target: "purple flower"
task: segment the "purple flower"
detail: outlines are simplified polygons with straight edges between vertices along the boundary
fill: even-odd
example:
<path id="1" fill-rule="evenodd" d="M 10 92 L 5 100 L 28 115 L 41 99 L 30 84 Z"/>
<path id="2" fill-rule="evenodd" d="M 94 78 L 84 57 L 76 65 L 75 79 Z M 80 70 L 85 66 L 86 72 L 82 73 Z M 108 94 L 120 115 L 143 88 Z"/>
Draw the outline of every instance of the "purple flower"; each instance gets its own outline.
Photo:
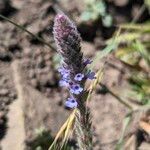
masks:
<path id="1" fill-rule="evenodd" d="M 84 76 L 85 76 L 84 73 L 86 65 L 91 63 L 91 61 L 90 60 L 86 60 L 84 65 L 83 54 L 81 51 L 81 37 L 78 31 L 77 32 L 77 28 L 74 24 L 66 15 L 62 14 L 58 14 L 55 18 L 54 22 L 54 26 L 53 30 L 54 38 L 57 48 L 57 50 L 62 57 L 62 65 L 58 70 L 58 71 L 61 75 L 61 79 L 59 83 L 60 86 L 64 86 L 68 88 L 69 91 L 72 98 L 72 99 L 76 99 L 74 97 L 79 94 L 83 91 L 83 89 L 78 82 L 79 81 L 83 80 Z M 66 101 L 66 106 L 71 107 L 69 108 L 77 107 L 77 102 L 75 101 L 71 101 L 70 99 Z M 84 83 L 86 81 L 83 81 L 83 85 Z"/>
<path id="2" fill-rule="evenodd" d="M 76 117 L 75 119 L 80 123 L 77 127 L 77 131 L 81 130 L 83 131 L 82 133 L 78 135 L 77 140 L 80 141 L 79 147 L 79 149 L 83 149 L 81 145 L 83 145 L 87 148 L 91 148 L 92 146 L 92 134 L 88 134 L 92 132 L 91 127 L 90 114 L 89 110 L 87 113 L 86 108 L 87 110 L 86 105 L 85 100 L 86 102 L 86 97 L 83 97 L 85 80 L 82 80 L 85 76 L 85 73 L 89 75 L 89 78 L 95 78 L 95 73 L 93 76 L 92 72 L 86 73 L 87 69 L 86 66 L 92 62 L 88 59 L 84 61 L 83 58 L 83 54 L 81 51 L 81 38 L 76 26 L 74 24 L 66 15 L 62 14 L 58 14 L 55 18 L 54 22 L 54 26 L 53 30 L 54 38 L 57 48 L 58 53 L 61 55 L 62 59 L 62 66 L 63 67 L 58 70 L 60 73 L 62 77 L 61 82 L 60 80 L 60 85 L 66 86 L 67 84 L 67 89 L 69 90 L 70 98 L 66 99 L 65 106 L 69 108 L 74 108 L 78 107 L 79 113 L 80 114 L 76 113 Z M 81 79 L 82 81 L 80 85 L 79 83 L 80 83 Z M 86 78 L 87 80 L 87 75 Z"/>
<path id="3" fill-rule="evenodd" d="M 58 70 L 59 73 L 63 74 L 65 70 L 63 67 L 59 67 Z"/>
<path id="4" fill-rule="evenodd" d="M 76 95 L 80 94 L 83 90 L 82 86 L 81 88 L 79 84 L 74 84 L 70 87 L 70 91 L 72 94 L 76 94 Z"/>
<path id="5" fill-rule="evenodd" d="M 62 67 L 61 66 L 58 70 L 58 71 L 62 76 L 62 77 L 66 79 L 67 78 L 68 78 L 70 74 L 69 70 L 66 69 Z"/>
<path id="6" fill-rule="evenodd" d="M 76 108 L 77 106 L 77 101 L 73 98 L 68 98 L 66 102 L 65 101 L 65 106 L 69 108 Z"/>
<path id="7" fill-rule="evenodd" d="M 65 69 L 64 67 L 60 67 L 58 70 L 58 72 L 62 74 L 62 75 L 68 73 L 69 75 L 69 70 Z"/>
<path id="8" fill-rule="evenodd" d="M 92 60 L 88 59 L 84 59 L 84 65 L 87 65 L 92 63 Z"/>
<path id="9" fill-rule="evenodd" d="M 67 81 L 62 79 L 62 80 L 59 81 L 59 86 L 63 87 L 62 86 L 68 87 L 68 85 L 69 85 Z"/>
<path id="10" fill-rule="evenodd" d="M 91 71 L 91 70 L 87 73 L 86 77 L 87 75 L 87 78 L 91 80 L 96 79 L 95 74 L 96 73 Z"/>
<path id="11" fill-rule="evenodd" d="M 84 74 L 80 73 L 79 73 L 75 75 L 74 80 L 79 81 L 80 81 L 84 78 Z"/>
<path id="12" fill-rule="evenodd" d="M 68 69 L 70 71 L 70 75 L 72 78 L 74 74 L 82 71 L 84 67 L 83 60 L 83 55 L 81 51 L 81 45 L 80 47 L 81 38 L 79 32 L 78 32 L 76 27 L 72 21 L 64 14 L 62 13 L 63 14 L 59 14 L 55 17 L 54 24 L 53 32 L 56 45 L 57 45 L 57 50 L 62 57 L 62 59 L 63 67 Z"/>

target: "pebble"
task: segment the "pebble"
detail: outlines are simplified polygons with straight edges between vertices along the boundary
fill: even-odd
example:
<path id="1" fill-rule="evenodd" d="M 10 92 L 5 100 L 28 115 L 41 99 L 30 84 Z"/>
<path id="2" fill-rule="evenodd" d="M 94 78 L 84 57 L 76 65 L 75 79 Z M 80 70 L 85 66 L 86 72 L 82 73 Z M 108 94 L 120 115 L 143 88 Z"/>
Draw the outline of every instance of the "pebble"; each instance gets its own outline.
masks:
<path id="1" fill-rule="evenodd" d="M 122 7 L 126 5 L 127 5 L 127 4 L 129 0 L 114 0 L 115 5 L 121 7 Z"/>
<path id="2" fill-rule="evenodd" d="M 10 92 L 9 95 L 10 98 L 15 99 L 17 98 L 17 94 L 14 92 Z"/>
<path id="3" fill-rule="evenodd" d="M 0 92 L 0 96 L 7 96 L 9 92 L 9 90 L 7 89 L 1 89 Z"/>

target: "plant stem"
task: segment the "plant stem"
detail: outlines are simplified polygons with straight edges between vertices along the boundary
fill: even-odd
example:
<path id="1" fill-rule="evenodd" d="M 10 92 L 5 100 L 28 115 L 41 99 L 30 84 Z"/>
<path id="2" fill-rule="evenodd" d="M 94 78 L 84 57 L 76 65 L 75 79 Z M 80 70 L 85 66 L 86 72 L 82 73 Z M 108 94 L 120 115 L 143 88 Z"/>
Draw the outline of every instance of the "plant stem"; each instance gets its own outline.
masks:
<path id="1" fill-rule="evenodd" d="M 35 35 L 22 26 L 14 22 L 8 18 L 4 16 L 1 14 L 0 13 L 0 17 L 5 20 L 17 27 L 22 30 L 26 32 L 35 38 L 39 41 L 46 45 L 50 48 L 55 51 L 55 48 L 48 43 L 43 39 L 40 37 L 36 35 Z"/>
<path id="2" fill-rule="evenodd" d="M 106 89 L 108 93 L 109 93 L 113 96 L 121 103 L 131 110 L 133 110 L 132 106 L 123 100 L 117 95 L 106 86 L 104 84 L 100 83 L 100 85 Z"/>
<path id="3" fill-rule="evenodd" d="M 92 150 L 93 148 L 92 139 L 93 133 L 92 135 L 92 130 L 91 125 L 92 127 L 91 118 L 90 112 L 89 110 L 85 105 L 85 103 L 81 102 L 79 105 L 79 106 L 76 112 L 75 130 L 77 136 L 77 140 L 78 144 L 80 150 Z"/>

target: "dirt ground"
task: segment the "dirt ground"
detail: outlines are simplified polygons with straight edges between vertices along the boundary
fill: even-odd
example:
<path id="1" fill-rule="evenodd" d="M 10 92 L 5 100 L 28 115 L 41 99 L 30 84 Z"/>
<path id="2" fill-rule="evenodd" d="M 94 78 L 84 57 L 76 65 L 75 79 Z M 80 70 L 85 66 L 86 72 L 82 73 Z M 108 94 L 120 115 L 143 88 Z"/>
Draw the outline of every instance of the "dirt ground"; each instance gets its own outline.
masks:
<path id="1" fill-rule="evenodd" d="M 34 150 L 38 145 L 37 135 L 43 131 L 49 132 L 44 142 L 40 140 L 40 144 L 46 142 L 50 142 L 54 137 L 61 126 L 65 121 L 71 112 L 64 108 L 64 102 L 67 96 L 67 92 L 58 86 L 59 78 L 56 68 L 58 64 L 56 52 L 25 32 L 17 28 L 4 19 L 0 19 L 0 139 L 2 143 L 6 140 L 9 133 L 10 118 L 16 116 L 9 112 L 13 109 L 11 106 L 16 101 L 21 99 L 21 104 L 14 106 L 16 110 L 20 106 L 23 113 L 23 124 L 25 135 L 22 135 L 25 143 L 25 149 Z M 52 33 L 53 21 L 57 12 L 62 11 L 71 17 L 76 23 L 83 39 L 82 44 L 82 51 L 86 57 L 93 58 L 96 52 L 104 47 L 104 41 L 112 36 L 116 29 L 116 27 L 107 28 L 103 26 L 100 20 L 88 24 L 80 22 L 78 17 L 84 7 L 79 1 L 75 0 L 71 1 L 67 0 L 61 0 L 58 2 L 54 0 L 28 0 L 24 1 L 14 0 L 9 0 L 5 1 L 0 1 L 0 13 L 8 17 L 8 18 L 21 25 L 34 34 L 45 39 L 45 41 L 55 47 Z M 122 122 L 127 112 L 127 110 L 122 104 L 117 101 L 115 97 L 110 94 L 103 92 L 101 87 L 97 86 L 96 90 L 93 94 L 90 104 L 92 114 L 93 124 L 95 134 L 94 138 L 95 150 L 113 150 L 121 134 Z M 126 80 L 127 76 L 125 66 L 111 54 L 108 59 L 105 67 L 104 76 L 102 83 L 117 92 L 117 94 L 122 95 L 124 91 L 121 90 L 124 89 L 128 86 Z M 118 24 L 132 21 L 144 1 L 141 0 L 130 1 L 128 0 L 107 0 L 106 2 L 109 6 L 108 10 L 114 17 L 114 23 Z M 150 17 L 147 10 L 145 10 L 138 19 L 138 22 L 145 22 Z M 129 133 L 137 131 L 137 127 L 133 124 Z M 101 68 L 105 59 L 98 62 L 96 67 Z M 138 146 L 140 146 L 147 141 L 143 139 Z M 44 149 L 47 149 L 50 143 L 46 143 Z M 20 77 L 19 81 L 15 83 L 15 78 Z M 8 150 L 7 148 L 3 148 L 3 143 L 1 146 L 2 150 Z M 14 72 L 14 66 L 18 68 Z M 13 137 L 14 141 L 19 137 Z M 14 118 L 13 122 L 19 121 Z M 74 138 L 71 142 L 74 143 Z"/>

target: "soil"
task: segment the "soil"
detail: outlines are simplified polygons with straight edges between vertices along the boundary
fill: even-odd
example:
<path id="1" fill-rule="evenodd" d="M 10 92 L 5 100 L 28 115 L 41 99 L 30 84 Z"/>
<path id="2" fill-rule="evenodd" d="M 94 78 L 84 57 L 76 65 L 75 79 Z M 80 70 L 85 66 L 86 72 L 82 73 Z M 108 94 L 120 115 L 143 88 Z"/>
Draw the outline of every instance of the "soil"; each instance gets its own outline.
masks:
<path id="1" fill-rule="evenodd" d="M 20 67 L 21 77 L 23 92 L 23 105 L 24 118 L 26 149 L 34 149 L 38 146 L 36 137 L 37 135 L 35 130 L 39 131 L 42 127 L 48 134 L 47 138 L 52 140 L 63 123 L 67 118 L 71 111 L 65 109 L 63 104 L 67 96 L 67 92 L 58 86 L 59 76 L 57 72 L 58 61 L 58 56 L 56 52 L 36 39 L 36 38 L 17 28 L 4 19 L 0 19 L 0 140 L 4 140 L 9 131 L 8 126 L 8 111 L 13 102 L 17 100 L 19 94 L 16 87 L 14 80 L 12 65 L 16 60 L 19 61 Z M 71 2 L 67 0 L 54 1 L 42 0 L 28 0 L 24 1 L 12 0 L 7 0 L 5 1 L 0 1 L 0 13 L 8 17 L 8 18 L 21 25 L 34 34 L 45 39 L 45 41 L 55 47 L 52 33 L 53 21 L 55 16 L 58 11 L 63 11 L 75 21 L 81 34 L 83 40 L 82 43 L 82 50 L 86 57 L 94 57 L 95 53 L 104 46 L 105 40 L 111 37 L 116 30 L 116 25 L 109 28 L 104 27 L 100 19 L 94 22 L 87 23 L 83 23 L 79 20 L 79 16 L 84 7 L 79 1 L 75 0 Z M 94 140 L 95 144 L 95 149 L 110 150 L 114 149 L 115 145 L 121 134 L 122 122 L 127 112 L 126 108 L 116 100 L 116 98 L 109 94 L 104 92 L 101 86 L 97 86 L 96 90 L 93 94 L 90 104 L 95 132 Z M 115 90 L 118 94 L 122 95 L 122 89 L 128 86 L 126 80 L 127 76 L 124 64 L 117 60 L 113 54 L 110 54 L 105 67 L 105 75 L 102 82 L 108 87 Z M 142 0 L 128 1 L 130 0 L 107 0 L 106 3 L 109 6 L 107 11 L 112 14 L 114 20 L 114 24 L 116 24 L 131 22 L 137 13 L 137 9 L 142 6 L 143 2 Z M 144 22 L 148 20 L 150 16 L 147 9 L 141 14 L 136 22 Z M 99 68 L 103 66 L 105 59 L 99 62 L 98 62 L 96 67 Z M 74 138 L 70 143 L 74 146 Z M 142 141 L 146 142 L 145 137 Z M 137 128 L 133 130 L 136 132 Z M 48 145 L 44 148 L 47 149 Z"/>

